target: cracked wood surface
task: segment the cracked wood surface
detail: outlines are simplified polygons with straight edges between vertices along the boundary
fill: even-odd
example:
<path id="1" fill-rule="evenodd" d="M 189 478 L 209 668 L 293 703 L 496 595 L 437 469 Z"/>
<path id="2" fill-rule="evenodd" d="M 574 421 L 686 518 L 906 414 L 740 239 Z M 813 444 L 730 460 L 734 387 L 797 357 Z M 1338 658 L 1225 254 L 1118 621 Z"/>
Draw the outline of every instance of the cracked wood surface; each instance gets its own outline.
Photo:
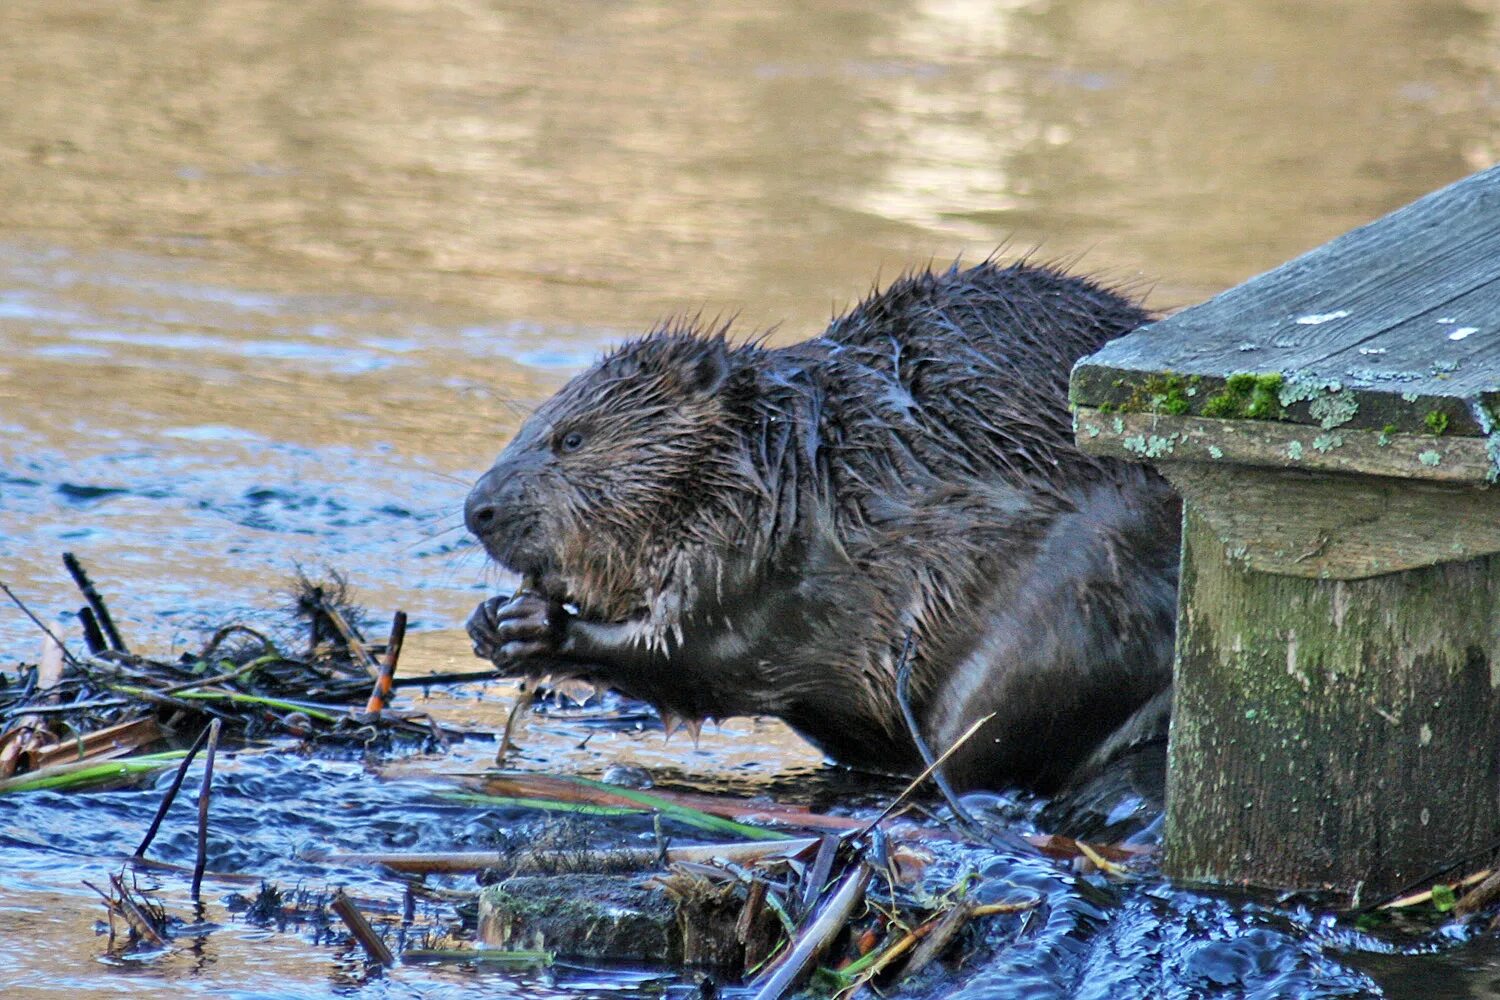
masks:
<path id="1" fill-rule="evenodd" d="M 1500 166 L 1464 179 L 1204 302 L 1114 341 L 1078 364 L 1071 380 L 1073 403 L 1089 408 L 1156 410 L 1162 377 L 1172 375 L 1196 381 L 1179 399 L 1176 415 L 1203 415 L 1203 407 L 1235 373 L 1281 375 L 1282 422 L 1413 434 L 1430 432 L 1437 421 L 1449 436 L 1485 436 L 1493 432 L 1495 406 L 1500 403 Z M 1337 396 L 1338 406 L 1317 405 Z"/>

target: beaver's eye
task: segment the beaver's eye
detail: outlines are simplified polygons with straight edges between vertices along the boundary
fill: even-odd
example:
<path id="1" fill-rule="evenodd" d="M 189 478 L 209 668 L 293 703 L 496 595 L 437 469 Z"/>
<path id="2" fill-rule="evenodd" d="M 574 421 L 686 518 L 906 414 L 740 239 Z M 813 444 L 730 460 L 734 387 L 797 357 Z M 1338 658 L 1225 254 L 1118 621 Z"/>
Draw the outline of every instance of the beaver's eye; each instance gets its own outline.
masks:
<path id="1" fill-rule="evenodd" d="M 576 451 L 584 444 L 584 436 L 579 431 L 571 431 L 562 437 L 558 444 L 558 450 L 565 453 Z"/>

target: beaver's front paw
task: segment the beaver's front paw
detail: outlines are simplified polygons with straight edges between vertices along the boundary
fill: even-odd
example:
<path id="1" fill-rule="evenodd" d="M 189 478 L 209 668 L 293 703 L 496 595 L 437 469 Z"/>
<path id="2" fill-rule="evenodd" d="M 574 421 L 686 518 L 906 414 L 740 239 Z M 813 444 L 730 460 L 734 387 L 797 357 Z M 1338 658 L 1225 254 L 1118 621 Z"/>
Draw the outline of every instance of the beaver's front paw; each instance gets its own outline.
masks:
<path id="1" fill-rule="evenodd" d="M 551 602 L 532 591 L 523 590 L 509 597 L 500 596 L 483 601 L 471 615 L 466 624 L 476 656 L 497 663 L 556 654 L 569 615 L 559 602 Z"/>

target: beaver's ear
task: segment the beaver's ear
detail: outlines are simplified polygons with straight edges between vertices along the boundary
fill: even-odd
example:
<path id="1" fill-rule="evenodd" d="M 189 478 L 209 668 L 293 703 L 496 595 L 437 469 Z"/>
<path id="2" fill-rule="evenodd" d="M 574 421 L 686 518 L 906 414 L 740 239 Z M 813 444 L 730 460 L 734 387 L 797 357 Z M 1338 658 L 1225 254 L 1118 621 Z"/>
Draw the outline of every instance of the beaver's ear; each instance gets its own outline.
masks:
<path id="1" fill-rule="evenodd" d="M 729 346 L 723 337 L 716 336 L 701 340 L 695 345 L 698 349 L 686 359 L 682 369 L 685 387 L 694 392 L 706 396 L 715 394 L 727 379 L 730 373 Z"/>

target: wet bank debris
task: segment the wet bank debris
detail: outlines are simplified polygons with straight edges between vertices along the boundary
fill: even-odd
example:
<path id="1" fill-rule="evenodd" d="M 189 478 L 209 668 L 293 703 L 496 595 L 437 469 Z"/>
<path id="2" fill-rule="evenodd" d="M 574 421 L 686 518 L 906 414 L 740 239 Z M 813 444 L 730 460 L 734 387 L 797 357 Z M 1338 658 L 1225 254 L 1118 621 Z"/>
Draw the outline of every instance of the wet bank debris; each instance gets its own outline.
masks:
<path id="1" fill-rule="evenodd" d="M 64 554 L 64 564 L 86 602 L 77 612 L 84 648 L 73 650 L 5 584 L 0 589 L 41 629 L 43 646 L 37 661 L 0 674 L 0 793 L 125 782 L 174 763 L 182 751 L 148 752 L 218 720 L 228 737 L 241 740 L 290 735 L 306 744 L 381 749 L 405 743 L 439 747 L 471 733 L 436 723 L 427 715 L 390 706 L 407 616 L 396 611 L 387 640 L 373 643 L 364 636 L 347 581 L 336 573 L 319 582 L 299 573 L 293 584 L 292 625 L 273 636 L 249 625 L 232 622 L 216 629 L 199 650 L 171 658 L 143 654 L 128 647 L 103 597 L 75 556 Z M 442 679 L 422 678 L 424 684 L 442 683 Z"/>
<path id="2" fill-rule="evenodd" d="M 589 779 L 519 773 L 464 777 L 472 806 L 491 798 L 503 828 L 515 829 L 514 809 L 533 808 L 554 816 L 577 804 L 571 841 L 555 818 L 492 849 L 426 853 L 304 854 L 302 860 L 449 885 L 456 875 L 479 880 L 468 943 L 452 945 L 448 959 L 475 963 L 549 955 L 562 967 L 661 969 L 679 983 L 700 978 L 713 986 L 691 996 L 782 997 L 1067 995 L 1083 969 L 1119 987 L 1086 995 L 1155 996 L 1188 982 L 1202 986 L 1193 996 L 1378 996 L 1375 984 L 1325 953 L 1430 954 L 1436 941 L 1452 942 L 1484 933 L 1486 922 L 1456 909 L 1455 896 L 1484 878 L 1444 876 L 1438 889 L 1372 905 L 1368 920 L 1327 893 L 1252 900 L 1171 885 L 1162 880 L 1153 851 L 1136 843 L 1094 844 L 1037 834 L 1019 835 L 1014 818 L 982 796 L 965 797 L 969 824 L 941 811 L 870 817 L 820 815 L 760 800 L 653 789 L 613 788 Z M 713 819 L 755 824 L 757 839 L 710 831 Z M 1497 899 L 1468 888 L 1469 908 L 1493 907 Z M 623 814 L 642 809 L 660 821 L 653 831 Z M 1052 982 L 1053 992 L 1022 988 Z"/>
<path id="3" fill-rule="evenodd" d="M 664 968 L 767 999 L 809 989 L 814 995 L 848 997 L 950 979 L 973 957 L 989 953 L 997 940 L 1014 941 L 1048 913 L 1048 902 L 1034 885 L 977 877 L 963 858 L 999 848 L 1017 852 L 1035 871 L 1083 873 L 1110 880 L 1132 878 L 1149 848 L 1091 845 L 1055 836 L 1022 837 L 1001 829 L 899 814 L 921 778 L 873 817 L 828 815 L 761 800 L 659 789 L 623 788 L 580 776 L 488 772 L 459 778 L 464 791 L 439 797 L 477 807 L 536 810 L 551 817 L 541 833 L 514 839 L 495 849 L 424 853 L 303 853 L 302 860 L 421 879 L 471 875 L 480 882 L 471 943 L 452 956 L 552 955 L 562 962 Z M 626 831 L 631 814 L 654 821 L 654 844 L 643 846 Z M 710 839 L 708 843 L 674 843 L 668 828 Z"/>
<path id="4" fill-rule="evenodd" d="M 881 838 L 831 834 L 779 843 L 698 845 L 665 854 L 661 869 L 632 874 L 515 875 L 485 887 L 479 894 L 477 937 L 481 947 L 549 950 L 578 960 L 643 962 L 693 968 L 727 981 L 744 982 L 757 998 L 777 998 L 806 983 L 819 994 L 849 997 L 872 985 L 884 988 L 911 978 L 952 949 L 961 960 L 960 939 L 970 924 L 998 914 L 1022 914 L 1041 905 L 1042 896 L 1019 889 L 1009 901 L 978 903 L 965 880 L 934 894 L 921 878 L 932 855 L 915 843 L 895 844 Z"/>

